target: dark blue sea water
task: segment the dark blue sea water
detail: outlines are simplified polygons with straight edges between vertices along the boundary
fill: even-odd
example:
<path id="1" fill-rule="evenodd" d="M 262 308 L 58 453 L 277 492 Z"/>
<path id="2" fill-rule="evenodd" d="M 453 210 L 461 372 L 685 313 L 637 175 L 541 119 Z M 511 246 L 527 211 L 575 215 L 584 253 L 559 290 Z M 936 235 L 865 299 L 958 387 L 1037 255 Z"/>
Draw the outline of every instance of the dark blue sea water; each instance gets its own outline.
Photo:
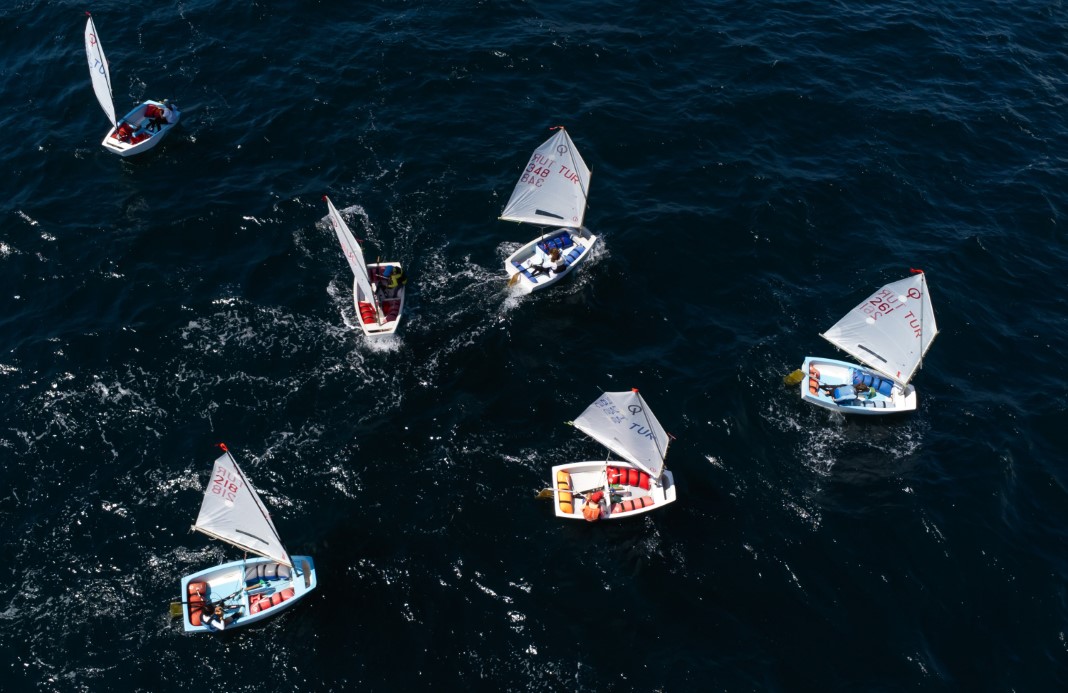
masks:
<path id="1" fill-rule="evenodd" d="M 1068 688 L 1068 471 L 1065 467 L 1068 224 L 1068 8 L 1059 2 L 758 2 L 292 1 L 66 2 L 12 2 L 0 9 L 4 193 L 0 231 L 0 395 L 5 406 L 0 435 L 0 688 L 6 691 L 362 690 L 801 691 L 1048 691 Z M 235 550 L 190 531 L 218 441 L 226 441 L 262 494 L 290 551 L 315 555 L 321 588 L 281 618 L 224 637 L 184 636 L 167 614 L 182 574 L 238 557 Z M 809 354 L 838 356 L 818 335 L 880 284 L 907 276 L 910 267 L 925 269 L 941 331 L 917 379 L 919 411 L 887 420 L 845 419 L 804 404 L 781 380 Z M 554 463 L 600 457 L 604 450 L 565 424 L 603 391 L 638 387 L 675 440 L 667 460 L 680 488 L 678 503 L 634 521 L 593 525 L 557 521 L 548 502 L 534 500 Z M 531 150 L 563 123 L 593 171 L 587 225 L 605 241 L 581 271 L 557 287 L 518 299 L 505 291 L 502 258 L 537 232 L 496 220 Z M 411 277 L 406 321 L 395 341 L 372 346 L 355 326 L 350 273 L 325 218 L 324 193 L 343 210 L 370 256 L 404 261 Z M 123 161 L 98 146 L 109 126 L 92 93 L 82 43 L 85 9 L 91 9 L 109 59 L 119 112 L 146 97 L 176 99 L 184 110 L 181 125 L 153 152 Z"/>

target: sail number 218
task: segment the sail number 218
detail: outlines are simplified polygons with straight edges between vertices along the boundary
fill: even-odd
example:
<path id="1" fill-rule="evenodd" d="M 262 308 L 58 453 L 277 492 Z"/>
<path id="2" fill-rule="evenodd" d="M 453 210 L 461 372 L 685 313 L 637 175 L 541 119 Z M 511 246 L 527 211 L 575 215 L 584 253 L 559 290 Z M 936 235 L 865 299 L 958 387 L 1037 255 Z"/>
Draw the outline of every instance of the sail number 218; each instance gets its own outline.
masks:
<path id="1" fill-rule="evenodd" d="M 236 494 L 239 489 L 239 482 L 238 477 L 224 467 L 217 466 L 212 476 L 212 480 L 210 491 L 212 494 L 219 495 L 223 500 L 233 503 L 236 497 Z"/>

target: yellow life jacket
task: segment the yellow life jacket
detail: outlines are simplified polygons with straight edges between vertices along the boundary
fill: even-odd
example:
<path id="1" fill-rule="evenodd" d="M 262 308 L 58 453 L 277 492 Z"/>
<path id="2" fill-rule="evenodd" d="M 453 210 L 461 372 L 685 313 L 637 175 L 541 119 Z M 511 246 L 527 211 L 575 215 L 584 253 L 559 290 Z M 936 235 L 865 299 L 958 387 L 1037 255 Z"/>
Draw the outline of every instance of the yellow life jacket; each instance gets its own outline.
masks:
<path id="1" fill-rule="evenodd" d="M 403 273 L 400 268 L 394 267 L 391 273 L 386 279 L 386 289 L 396 289 L 401 285 L 403 278 Z"/>

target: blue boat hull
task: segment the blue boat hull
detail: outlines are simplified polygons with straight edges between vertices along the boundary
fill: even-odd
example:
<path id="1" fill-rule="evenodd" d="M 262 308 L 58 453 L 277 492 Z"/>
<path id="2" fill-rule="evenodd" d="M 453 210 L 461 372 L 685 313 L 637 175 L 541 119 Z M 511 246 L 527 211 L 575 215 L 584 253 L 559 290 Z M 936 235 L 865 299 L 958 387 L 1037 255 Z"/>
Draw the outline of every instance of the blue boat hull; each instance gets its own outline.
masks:
<path id="1" fill-rule="evenodd" d="M 317 586 L 317 577 L 313 559 L 308 556 L 293 556 L 294 570 L 269 559 L 259 557 L 234 561 L 206 569 L 181 578 L 184 632 L 216 632 L 247 626 L 279 614 L 299 601 Z M 223 607 L 223 617 L 220 622 L 214 615 L 214 607 L 217 602 Z M 201 604 L 211 605 L 205 608 Z"/>

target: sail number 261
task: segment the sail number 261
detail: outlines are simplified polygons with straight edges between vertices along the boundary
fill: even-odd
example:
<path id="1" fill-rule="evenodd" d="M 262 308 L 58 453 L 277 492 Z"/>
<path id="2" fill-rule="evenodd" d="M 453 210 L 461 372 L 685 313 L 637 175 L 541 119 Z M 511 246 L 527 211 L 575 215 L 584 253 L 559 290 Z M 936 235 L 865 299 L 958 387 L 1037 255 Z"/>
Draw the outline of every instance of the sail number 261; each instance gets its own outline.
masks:
<path id="1" fill-rule="evenodd" d="M 877 320 L 880 315 L 887 314 L 891 312 L 902 305 L 895 294 L 891 291 L 885 289 L 871 296 L 862 309 L 864 313 L 874 320 Z"/>

